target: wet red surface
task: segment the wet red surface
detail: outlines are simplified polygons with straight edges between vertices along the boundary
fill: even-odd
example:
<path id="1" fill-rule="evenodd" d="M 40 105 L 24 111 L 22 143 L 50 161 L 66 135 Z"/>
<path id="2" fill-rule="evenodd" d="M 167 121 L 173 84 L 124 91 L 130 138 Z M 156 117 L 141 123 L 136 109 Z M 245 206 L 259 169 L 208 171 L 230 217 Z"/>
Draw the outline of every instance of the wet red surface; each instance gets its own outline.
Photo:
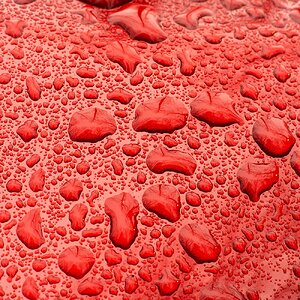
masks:
<path id="1" fill-rule="evenodd" d="M 300 2 L 284 0 L 196 0 L 192 1 L 66 0 L 3 0 L 0 4 L 0 199 L 0 299 L 90 299 L 271 300 L 300 299 L 300 262 L 299 258 L 300 184 L 299 120 L 300 96 Z"/>

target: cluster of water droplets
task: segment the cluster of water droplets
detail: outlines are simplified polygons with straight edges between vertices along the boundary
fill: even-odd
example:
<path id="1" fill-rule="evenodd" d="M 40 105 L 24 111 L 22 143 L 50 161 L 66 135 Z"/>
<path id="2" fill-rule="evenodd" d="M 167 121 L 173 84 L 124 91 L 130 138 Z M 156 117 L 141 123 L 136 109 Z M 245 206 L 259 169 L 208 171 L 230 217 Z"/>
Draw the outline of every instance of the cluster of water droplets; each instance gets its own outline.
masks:
<path id="1" fill-rule="evenodd" d="M 296 299 L 300 292 L 299 231 L 299 196 L 300 156 L 298 139 L 300 135 L 298 110 L 300 106 L 299 77 L 300 48 L 299 44 L 300 8 L 296 1 L 272 0 L 166 1 L 88 0 L 4 0 L 0 5 L 0 188 L 1 192 L 0 223 L 2 234 L 0 238 L 0 296 L 4 299 L 106 299 L 212 299 L 217 300 Z"/>

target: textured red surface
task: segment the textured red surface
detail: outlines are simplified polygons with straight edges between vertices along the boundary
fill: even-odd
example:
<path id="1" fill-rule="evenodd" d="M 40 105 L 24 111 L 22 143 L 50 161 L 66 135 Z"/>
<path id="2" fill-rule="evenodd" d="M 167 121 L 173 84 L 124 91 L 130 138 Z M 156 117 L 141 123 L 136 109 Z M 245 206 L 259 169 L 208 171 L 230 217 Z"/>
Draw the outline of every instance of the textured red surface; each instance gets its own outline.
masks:
<path id="1" fill-rule="evenodd" d="M 300 299 L 299 223 L 300 219 L 300 156 L 299 152 L 300 64 L 300 5 L 297 1 L 277 0 L 196 0 L 192 1 L 58 0 L 2 0 L 0 4 L 0 238 L 0 299 L 91 299 L 270 300 Z"/>

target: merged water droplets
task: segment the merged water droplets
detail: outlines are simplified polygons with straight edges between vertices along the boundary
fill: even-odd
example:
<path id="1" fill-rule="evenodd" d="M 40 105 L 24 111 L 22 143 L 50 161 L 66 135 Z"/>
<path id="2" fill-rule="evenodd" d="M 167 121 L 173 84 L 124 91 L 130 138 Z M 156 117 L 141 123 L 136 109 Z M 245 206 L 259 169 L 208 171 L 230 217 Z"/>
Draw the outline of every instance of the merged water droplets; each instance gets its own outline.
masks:
<path id="1" fill-rule="evenodd" d="M 43 236 L 41 223 L 40 210 L 38 209 L 32 209 L 32 210 L 28 212 L 18 224 L 17 226 L 16 233 L 21 242 L 25 245 L 30 249 L 36 249 L 40 247 L 45 241 L 44 237 Z"/>
<path id="2" fill-rule="evenodd" d="M 136 4 L 129 4 L 125 5 L 117 11 L 109 15 L 108 20 L 111 24 L 119 25 L 124 28 L 132 39 L 141 40 L 150 43 L 157 43 L 166 40 L 167 36 L 160 26 L 159 21 L 159 15 L 155 10 L 153 6 L 148 5 Z"/>
<path id="3" fill-rule="evenodd" d="M 191 7 L 186 13 L 180 14 L 174 17 L 174 21 L 180 25 L 181 25 L 187 28 L 187 29 L 194 30 L 198 28 L 198 22 L 200 18 L 207 16 L 212 16 L 214 12 L 209 9 L 202 6 Z"/>
<path id="4" fill-rule="evenodd" d="M 137 228 L 137 221 L 136 219 L 139 212 L 139 205 L 136 199 L 132 197 L 129 193 L 122 193 L 115 196 L 109 198 L 105 200 L 105 210 L 106 214 L 110 217 L 111 224 L 110 235 L 111 240 L 114 245 L 123 249 L 128 249 L 133 243 L 136 238 L 138 233 Z"/>
<path id="5" fill-rule="evenodd" d="M 93 296 L 97 296 L 101 294 L 103 290 L 103 286 L 100 280 L 96 278 L 90 277 L 88 278 L 87 278 L 78 285 L 78 292 L 80 295 L 92 297 Z"/>
<path id="6" fill-rule="evenodd" d="M 163 184 L 159 185 L 156 185 L 149 188 L 145 191 L 142 198 L 143 204 L 147 210 L 153 212 L 160 217 L 166 219 L 171 222 L 175 222 L 179 220 L 180 216 L 180 210 L 181 206 L 180 199 L 180 195 L 177 189 L 170 185 Z"/>
<path id="7" fill-rule="evenodd" d="M 147 156 L 146 163 L 149 169 L 154 173 L 161 174 L 167 171 L 178 172 L 187 175 L 191 175 L 194 173 L 197 166 L 196 162 L 192 156 L 183 152 L 179 150 L 169 150 L 162 146 L 151 151 Z"/>
<path id="8" fill-rule="evenodd" d="M 236 123 L 243 124 L 243 120 L 234 109 L 233 102 L 231 98 L 228 94 L 224 93 L 212 94 L 209 92 L 202 92 L 191 104 L 191 114 L 199 120 L 205 122 L 211 126 L 227 126 Z"/>
<path id="9" fill-rule="evenodd" d="M 20 38 L 23 34 L 24 30 L 27 26 L 27 23 L 23 20 L 19 20 L 17 21 L 9 21 L 5 22 L 6 29 L 5 32 L 8 35 L 13 38 Z"/>
<path id="10" fill-rule="evenodd" d="M 204 226 L 199 225 L 195 223 L 191 223 L 186 225 L 180 229 L 179 235 L 179 239 L 180 243 L 189 256 L 193 258 L 196 263 L 202 263 L 215 262 L 218 258 L 221 251 L 221 247 L 213 237 L 207 228 Z"/>
<path id="11" fill-rule="evenodd" d="M 250 200 L 255 202 L 259 200 L 261 194 L 266 191 L 270 189 L 274 184 L 278 182 L 279 178 L 279 168 L 275 162 L 261 163 L 252 162 L 248 161 L 244 161 L 240 167 L 237 174 L 237 177 L 240 183 L 241 190 L 249 196 Z"/>
<path id="12" fill-rule="evenodd" d="M 70 120 L 68 131 L 71 140 L 78 142 L 88 142 L 93 143 L 97 142 L 101 140 L 107 136 L 113 134 L 116 130 L 116 124 L 114 119 L 107 111 L 96 108 L 89 108 L 73 114 Z"/>
<path id="13" fill-rule="evenodd" d="M 291 150 L 296 140 L 295 139 L 289 130 L 286 124 L 281 119 L 277 118 L 261 118 L 256 121 L 253 126 L 252 135 L 254 139 L 261 149 L 267 154 L 274 157 L 281 157 L 287 155 Z"/>
<path id="14" fill-rule="evenodd" d="M 70 246 L 63 251 L 60 255 L 58 259 L 58 266 L 64 273 L 77 279 L 80 279 L 86 275 L 91 269 L 95 263 L 95 259 L 93 253 L 88 249 L 81 246 Z"/>
<path id="15" fill-rule="evenodd" d="M 35 77 L 31 76 L 30 76 L 26 78 L 26 83 L 28 94 L 31 99 L 35 101 L 39 100 L 41 96 L 41 89 L 40 85 Z"/>
<path id="16" fill-rule="evenodd" d="M 109 59 L 113 62 L 117 63 L 127 72 L 131 74 L 134 72 L 137 66 L 141 61 L 141 60 L 136 51 L 133 47 L 125 43 L 121 42 L 113 42 L 108 46 L 106 54 Z"/>
<path id="17" fill-rule="evenodd" d="M 22 292 L 23 296 L 31 300 L 35 300 L 39 299 L 39 295 L 40 295 L 38 286 L 35 280 L 31 277 L 27 277 L 24 282 L 22 286 Z"/>
<path id="18" fill-rule="evenodd" d="M 165 97 L 156 99 L 152 100 L 149 100 L 137 107 L 135 114 L 135 118 L 132 124 L 134 131 L 144 131 L 152 133 L 158 132 L 159 133 L 171 133 L 178 129 L 183 128 L 186 124 L 188 115 L 188 111 L 183 103 L 178 100 L 171 97 Z"/>
<path id="19" fill-rule="evenodd" d="M 29 142 L 33 139 L 37 138 L 38 134 L 37 132 L 38 128 L 38 124 L 34 121 L 27 121 L 19 127 L 16 132 L 21 138 L 25 143 Z"/>

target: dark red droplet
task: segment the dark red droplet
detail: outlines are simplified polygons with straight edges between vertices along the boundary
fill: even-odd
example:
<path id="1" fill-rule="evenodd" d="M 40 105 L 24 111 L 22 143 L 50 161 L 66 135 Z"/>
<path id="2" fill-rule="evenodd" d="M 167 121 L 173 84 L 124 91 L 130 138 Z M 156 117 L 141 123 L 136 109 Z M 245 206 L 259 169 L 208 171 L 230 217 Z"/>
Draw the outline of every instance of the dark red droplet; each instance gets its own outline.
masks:
<path id="1" fill-rule="evenodd" d="M 11 37 L 14 38 L 20 38 L 23 34 L 24 30 L 27 25 L 27 24 L 24 20 L 20 20 L 18 21 L 6 21 L 5 24 L 6 28 L 5 33 Z"/>
<path id="2" fill-rule="evenodd" d="M 35 101 L 39 100 L 41 96 L 41 89 L 40 85 L 35 77 L 32 76 L 28 76 L 30 77 L 27 77 L 26 82 L 27 90 L 30 98 Z"/>
<path id="3" fill-rule="evenodd" d="M 58 265 L 61 270 L 67 275 L 75 278 L 80 279 L 86 275 L 91 269 L 95 262 L 94 256 L 92 252 L 86 248 L 81 246 L 70 246 L 63 251 L 59 256 L 58 261 Z"/>
<path id="4" fill-rule="evenodd" d="M 197 187 L 200 191 L 204 192 L 208 192 L 207 193 L 211 191 L 213 189 L 213 185 L 211 181 L 207 178 L 203 178 L 197 183 Z"/>
<path id="5" fill-rule="evenodd" d="M 132 39 L 141 40 L 150 43 L 157 43 L 163 41 L 167 37 L 165 33 L 161 28 L 159 24 L 159 17 L 152 6 L 140 4 L 129 4 L 125 5 L 117 11 L 113 13 L 108 17 L 108 21 L 112 24 L 119 25 L 124 28 Z"/>
<path id="6" fill-rule="evenodd" d="M 180 280 L 173 275 L 169 270 L 164 269 L 161 275 L 159 280 L 155 283 L 158 288 L 159 292 L 161 296 L 169 296 L 175 293 L 178 289 L 180 285 Z"/>
<path id="7" fill-rule="evenodd" d="M 178 53 L 177 56 L 180 61 L 180 71 L 183 75 L 188 76 L 190 76 L 194 74 L 196 69 L 196 64 L 194 60 L 192 58 L 192 51 L 188 48 L 183 51 Z"/>
<path id="8" fill-rule="evenodd" d="M 106 214 L 110 217 L 111 223 L 110 238 L 113 244 L 117 247 L 124 249 L 128 249 L 132 244 L 136 238 L 138 233 L 137 228 L 137 222 L 136 218 L 139 212 L 139 206 L 137 200 L 127 193 L 122 193 L 115 196 L 106 199 L 105 204 L 105 210 Z"/>
<path id="9" fill-rule="evenodd" d="M 189 205 L 194 206 L 200 206 L 201 204 L 201 200 L 200 195 L 194 192 L 188 192 L 186 195 L 186 201 Z"/>
<path id="10" fill-rule="evenodd" d="M 191 114 L 196 118 L 201 121 L 205 122 L 211 126 L 227 126 L 236 123 L 243 124 L 243 120 L 241 118 L 234 109 L 233 102 L 230 96 L 224 93 L 213 94 L 209 92 L 202 92 L 191 104 Z"/>
<path id="11" fill-rule="evenodd" d="M 281 45 L 276 45 L 272 46 L 263 46 L 262 50 L 261 57 L 268 60 L 281 54 L 284 54 L 285 52 L 285 48 Z"/>
<path id="12" fill-rule="evenodd" d="M 218 258 L 221 251 L 221 247 L 213 237 L 210 232 L 205 226 L 196 224 L 197 223 L 192 223 L 186 225 L 182 227 L 179 233 L 179 239 L 180 243 L 189 256 L 193 258 L 196 263 L 202 263 L 215 262 Z"/>
<path id="13" fill-rule="evenodd" d="M 163 147 L 159 147 L 150 152 L 146 159 L 146 163 L 149 169 L 154 173 L 161 174 L 167 171 L 177 172 L 186 175 L 192 175 L 195 171 L 197 166 L 196 162 L 193 157 L 186 153 L 178 150 L 169 150 Z"/>
<path id="14" fill-rule="evenodd" d="M 258 91 L 255 86 L 252 85 L 247 83 L 241 83 L 240 88 L 240 92 L 243 97 L 245 97 L 249 98 L 253 100 L 257 100 L 258 98 Z"/>
<path id="15" fill-rule="evenodd" d="M 40 209 L 34 209 L 30 211 L 29 211 L 22 220 L 18 223 L 16 231 L 17 235 L 20 240 L 27 248 L 32 249 L 36 249 L 40 247 L 45 241 L 44 237 L 43 236 L 41 224 Z"/>
<path id="16" fill-rule="evenodd" d="M 105 251 L 105 259 L 107 263 L 108 266 L 116 265 L 121 263 L 122 262 L 122 258 L 121 254 L 112 249 L 108 249 L 110 250 Z"/>
<path id="17" fill-rule="evenodd" d="M 23 296 L 27 298 L 27 299 L 34 300 L 38 300 L 39 298 L 39 293 L 38 286 L 36 282 L 33 277 L 27 277 L 24 282 L 22 286 L 22 292 Z"/>
<path id="18" fill-rule="evenodd" d="M 153 60 L 157 63 L 165 67 L 169 67 L 173 65 L 173 60 L 168 56 L 162 53 L 159 53 L 157 52 L 153 54 Z"/>
<path id="19" fill-rule="evenodd" d="M 211 16 L 213 15 L 213 11 L 205 7 L 201 6 L 194 6 L 196 7 L 191 7 L 185 12 L 181 14 L 174 16 L 174 21 L 178 24 L 185 27 L 186 28 L 192 30 L 194 30 L 198 28 L 198 23 L 200 18 L 207 16 Z"/>
<path id="20" fill-rule="evenodd" d="M 24 142 L 30 142 L 30 141 L 38 136 L 37 129 L 38 131 L 38 124 L 34 121 L 27 121 L 16 130 L 17 134 L 21 137 Z"/>
<path id="21" fill-rule="evenodd" d="M 252 135 L 254 140 L 258 144 L 262 151 L 271 156 L 276 157 L 281 157 L 287 155 L 291 150 L 296 140 L 295 139 L 289 130 L 285 122 L 278 118 L 270 117 L 266 118 L 261 118 L 256 121 L 253 126 Z"/>
<path id="22" fill-rule="evenodd" d="M 123 153 L 128 156 L 134 157 L 134 156 L 138 155 L 138 154 L 141 150 L 141 146 L 137 144 L 126 144 L 122 146 Z"/>
<path id="23" fill-rule="evenodd" d="M 11 193 L 17 193 L 21 191 L 23 186 L 21 182 L 15 179 L 12 179 L 8 181 L 6 185 L 7 191 Z"/>
<path id="24" fill-rule="evenodd" d="M 137 290 L 138 286 L 138 281 L 136 277 L 132 275 L 133 276 L 128 276 L 125 280 L 125 292 L 128 294 L 132 294 Z"/>
<path id="25" fill-rule="evenodd" d="M 283 83 L 287 81 L 290 77 L 291 75 L 283 65 L 280 65 L 276 66 L 273 73 L 275 77 L 279 82 Z"/>
<path id="26" fill-rule="evenodd" d="M 127 91 L 122 88 L 116 88 L 111 92 L 107 94 L 107 99 L 111 100 L 115 100 L 123 104 L 128 104 L 132 99 L 134 95 L 131 93 Z"/>
<path id="27" fill-rule="evenodd" d="M 141 63 L 141 59 L 134 48 L 131 46 L 123 42 L 115 41 L 108 45 L 107 49 L 106 54 L 109 60 L 113 62 L 117 63 L 128 73 L 133 74 L 138 64 Z"/>
<path id="28" fill-rule="evenodd" d="M 136 110 L 135 114 L 135 118 L 132 124 L 134 130 L 139 132 L 140 131 L 144 131 L 152 133 L 158 132 L 159 133 L 171 133 L 178 129 L 182 128 L 186 125 L 188 114 L 187 110 L 182 102 L 172 97 L 166 96 L 168 97 L 158 98 L 153 100 L 147 101 L 140 105 Z"/>
<path id="29" fill-rule="evenodd" d="M 291 166 L 298 176 L 300 176 L 300 152 L 299 150 L 295 150 L 292 154 L 290 160 L 290 162 Z"/>
<path id="30" fill-rule="evenodd" d="M 279 168 L 275 162 L 263 163 L 258 163 L 247 161 L 241 164 L 241 166 L 237 173 L 237 177 L 240 183 L 240 187 L 242 192 L 246 193 L 249 197 L 251 201 L 257 202 L 259 199 L 261 194 L 266 191 L 270 189 L 274 184 L 278 182 L 279 178 Z"/>
<path id="31" fill-rule="evenodd" d="M 66 200 L 69 201 L 77 201 L 79 198 L 83 190 L 82 182 L 76 179 L 71 179 L 61 186 L 59 190 L 60 195 Z"/>
<path id="32" fill-rule="evenodd" d="M 87 278 L 79 284 L 77 290 L 80 295 L 89 296 L 89 297 L 96 296 L 100 295 L 102 293 L 103 289 L 103 285 L 102 285 L 100 280 L 96 278 L 92 277 L 89 277 Z"/>
<path id="33" fill-rule="evenodd" d="M 290 249 L 296 251 L 298 250 L 298 241 L 296 237 L 291 235 L 287 237 L 286 237 L 284 241 L 286 246 Z"/>
<path id="34" fill-rule="evenodd" d="M 150 270 L 149 271 L 148 267 L 143 267 L 139 269 L 138 274 L 143 280 L 147 282 L 151 282 L 152 280 L 152 278 Z"/>
<path id="35" fill-rule="evenodd" d="M 161 218 L 166 219 L 171 222 L 175 222 L 179 220 L 180 216 L 180 210 L 181 206 L 180 199 L 180 195 L 177 189 L 171 185 L 163 184 L 158 184 L 160 185 L 155 185 L 148 188 L 143 194 L 142 199 L 144 205 L 146 209 L 154 213 Z"/>
<path id="36" fill-rule="evenodd" d="M 29 182 L 29 185 L 30 189 L 34 192 L 38 192 L 43 190 L 45 182 L 45 171 L 42 169 L 40 169 L 36 171 L 31 175 Z"/>
<path id="37" fill-rule="evenodd" d="M 69 219 L 71 223 L 71 226 L 73 230 L 78 231 L 82 230 L 85 226 L 85 218 L 88 212 L 88 209 L 86 205 L 81 203 L 74 205 L 69 214 Z"/>
<path id="38" fill-rule="evenodd" d="M 109 135 L 115 133 L 116 129 L 116 124 L 114 118 L 107 111 L 96 108 L 90 108 L 77 112 L 75 112 L 72 116 L 70 120 L 68 131 L 71 140 L 78 142 L 89 142 L 94 143 L 100 141 Z"/>
<path id="39" fill-rule="evenodd" d="M 82 67 L 76 70 L 76 74 L 80 77 L 85 78 L 95 78 L 97 76 L 97 72 L 94 68 L 90 68 Z"/>
<path id="40" fill-rule="evenodd" d="M 0 76 L 0 84 L 4 84 L 2 85 L 8 84 L 11 80 L 11 75 L 8 73 L 1 73 Z"/>

